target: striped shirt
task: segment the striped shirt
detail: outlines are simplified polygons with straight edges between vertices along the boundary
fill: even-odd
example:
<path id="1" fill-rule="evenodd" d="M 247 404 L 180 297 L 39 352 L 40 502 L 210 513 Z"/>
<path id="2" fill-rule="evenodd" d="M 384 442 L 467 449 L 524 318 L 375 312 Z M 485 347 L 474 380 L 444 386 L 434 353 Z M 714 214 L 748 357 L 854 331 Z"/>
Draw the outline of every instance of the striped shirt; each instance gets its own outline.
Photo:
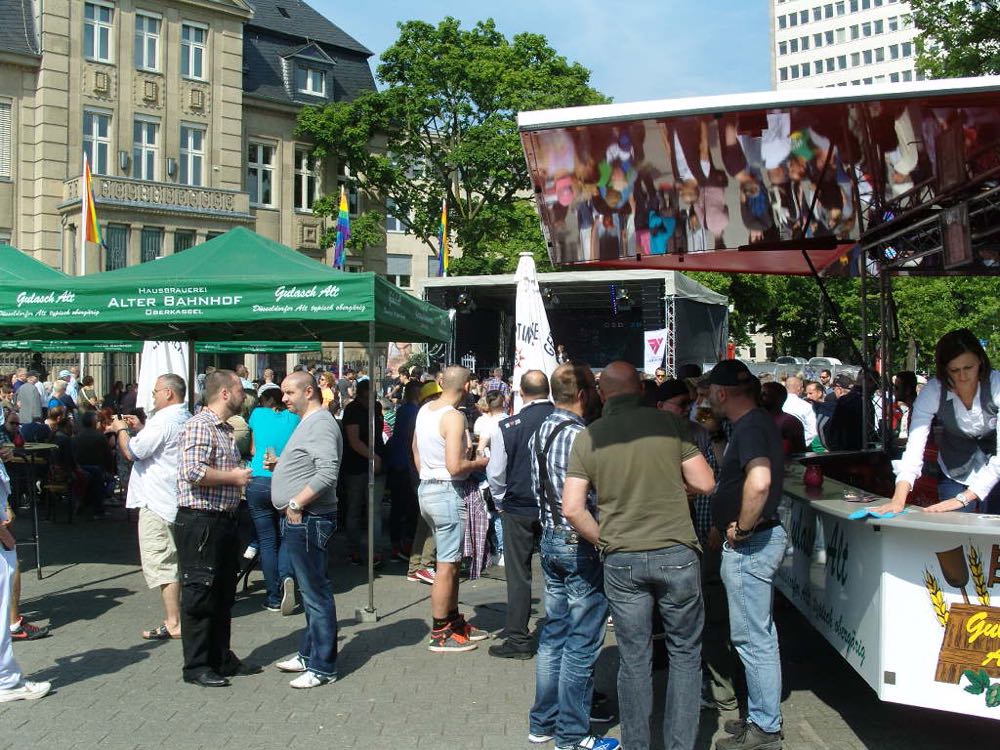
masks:
<path id="1" fill-rule="evenodd" d="M 240 503 L 243 489 L 235 485 L 203 486 L 198 484 L 210 468 L 222 471 L 230 471 L 240 466 L 241 456 L 235 444 L 233 428 L 208 408 L 204 408 L 184 424 L 178 442 L 179 459 L 177 480 L 178 506 L 201 510 L 220 511 L 235 511 Z"/>
<path id="2" fill-rule="evenodd" d="M 552 413 L 544 420 L 538 430 L 529 440 L 529 450 L 531 454 L 531 464 L 532 486 L 540 506 L 541 519 L 543 526 L 550 528 L 555 525 L 549 503 L 545 501 L 540 484 L 538 463 L 535 457 L 536 440 L 540 449 L 544 447 L 551 433 L 563 422 L 571 422 L 568 426 L 562 429 L 555 437 L 546 455 L 546 466 L 550 482 L 549 496 L 560 508 L 564 481 L 573 442 L 586 425 L 582 417 L 563 409 L 556 407 Z M 596 496 L 592 488 L 587 495 L 587 509 L 597 518 Z M 561 524 L 565 522 L 560 518 Z"/>

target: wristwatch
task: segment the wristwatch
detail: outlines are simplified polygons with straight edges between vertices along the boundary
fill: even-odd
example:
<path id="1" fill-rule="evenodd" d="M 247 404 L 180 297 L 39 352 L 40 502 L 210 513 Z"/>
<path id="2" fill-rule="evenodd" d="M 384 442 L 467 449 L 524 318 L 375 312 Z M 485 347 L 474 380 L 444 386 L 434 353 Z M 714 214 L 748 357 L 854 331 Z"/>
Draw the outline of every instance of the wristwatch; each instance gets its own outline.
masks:
<path id="1" fill-rule="evenodd" d="M 299 512 L 303 509 L 301 505 L 299 505 L 296 501 L 292 500 L 288 503 L 288 508 L 294 511 Z"/>

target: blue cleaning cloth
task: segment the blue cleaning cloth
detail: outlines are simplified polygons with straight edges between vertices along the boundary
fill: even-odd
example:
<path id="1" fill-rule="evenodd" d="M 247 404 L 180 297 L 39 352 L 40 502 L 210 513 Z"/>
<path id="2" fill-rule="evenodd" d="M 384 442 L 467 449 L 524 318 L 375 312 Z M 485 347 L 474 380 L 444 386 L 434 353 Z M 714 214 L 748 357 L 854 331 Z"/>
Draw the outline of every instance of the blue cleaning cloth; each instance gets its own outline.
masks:
<path id="1" fill-rule="evenodd" d="M 870 517 L 878 519 L 886 519 L 909 513 L 909 509 L 904 508 L 903 510 L 897 513 L 895 512 L 879 512 L 867 509 L 860 509 L 852 513 L 848 516 L 849 520 L 861 520 Z"/>

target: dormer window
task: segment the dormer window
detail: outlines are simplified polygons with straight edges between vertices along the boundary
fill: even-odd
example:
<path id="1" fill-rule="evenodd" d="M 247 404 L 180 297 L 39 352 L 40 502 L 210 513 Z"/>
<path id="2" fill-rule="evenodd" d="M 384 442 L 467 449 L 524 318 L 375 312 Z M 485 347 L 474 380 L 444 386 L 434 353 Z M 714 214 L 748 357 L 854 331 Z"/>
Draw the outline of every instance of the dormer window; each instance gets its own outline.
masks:
<path id="1" fill-rule="evenodd" d="M 306 94 L 311 96 L 326 97 L 326 75 L 324 70 L 317 68 L 308 67 L 301 64 L 296 64 L 295 73 L 295 86 L 296 92 Z"/>

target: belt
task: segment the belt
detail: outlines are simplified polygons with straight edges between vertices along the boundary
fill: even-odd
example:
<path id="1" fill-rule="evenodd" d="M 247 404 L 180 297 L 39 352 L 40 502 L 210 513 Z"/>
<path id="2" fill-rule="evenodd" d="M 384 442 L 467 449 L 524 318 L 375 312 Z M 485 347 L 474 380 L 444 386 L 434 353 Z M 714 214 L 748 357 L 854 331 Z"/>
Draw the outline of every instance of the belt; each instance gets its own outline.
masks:
<path id="1" fill-rule="evenodd" d="M 775 518 L 759 522 L 753 529 L 752 533 L 756 533 L 768 530 L 781 525 L 780 520 Z"/>
<path id="2" fill-rule="evenodd" d="M 223 517 L 233 519 L 237 518 L 238 512 L 236 509 L 230 510 L 214 510 L 194 508 L 187 506 L 178 506 L 178 512 L 206 515 L 213 517 Z"/>

